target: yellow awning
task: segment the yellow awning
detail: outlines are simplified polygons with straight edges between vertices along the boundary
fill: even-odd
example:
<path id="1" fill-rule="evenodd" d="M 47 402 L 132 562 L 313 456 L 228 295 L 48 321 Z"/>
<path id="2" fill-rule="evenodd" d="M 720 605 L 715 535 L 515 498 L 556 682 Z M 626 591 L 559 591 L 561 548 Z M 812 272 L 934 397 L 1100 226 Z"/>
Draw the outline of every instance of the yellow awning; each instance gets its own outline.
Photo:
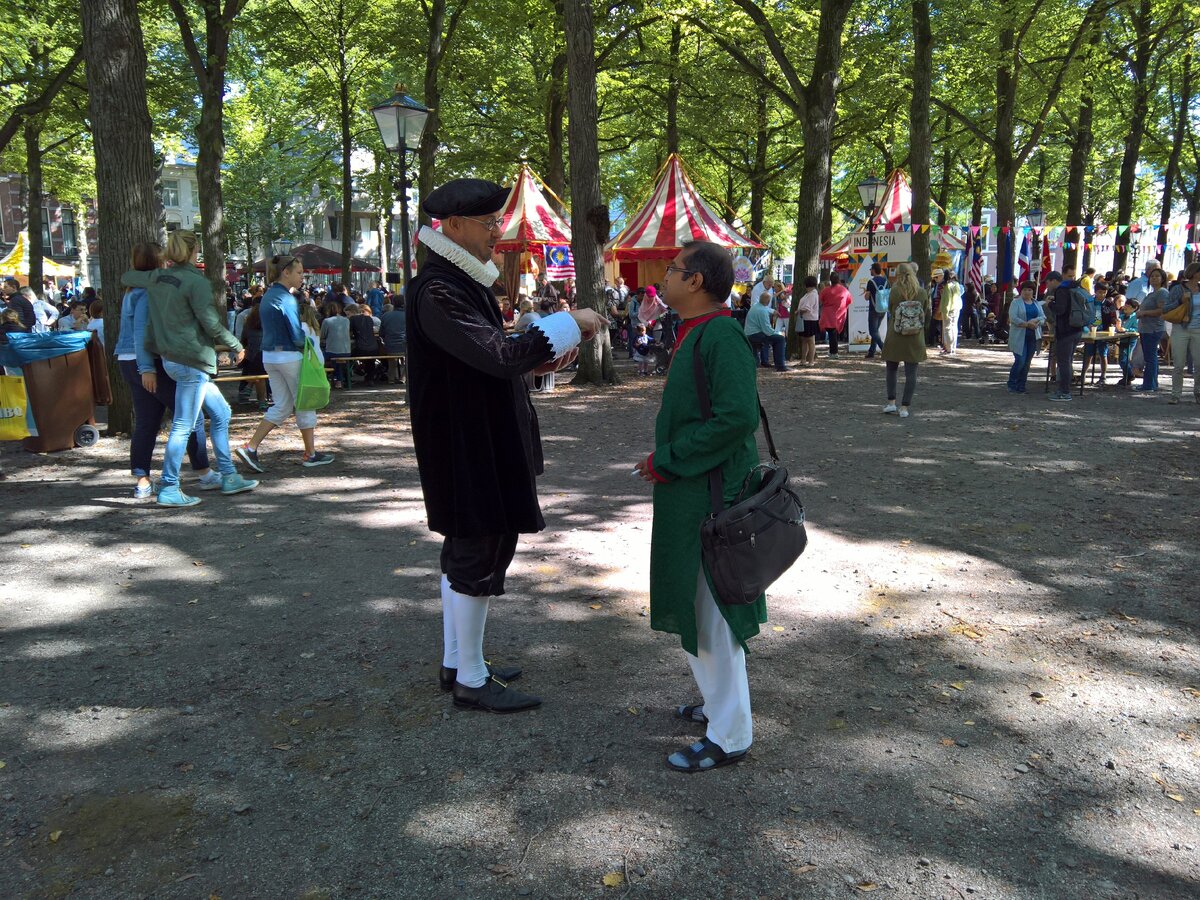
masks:
<path id="1" fill-rule="evenodd" d="M 29 270 L 27 251 L 27 232 L 20 232 L 13 250 L 0 262 L 0 276 L 10 276 L 27 279 Z M 60 264 L 43 257 L 42 263 L 44 276 L 51 277 L 74 277 L 76 272 L 74 267 Z"/>

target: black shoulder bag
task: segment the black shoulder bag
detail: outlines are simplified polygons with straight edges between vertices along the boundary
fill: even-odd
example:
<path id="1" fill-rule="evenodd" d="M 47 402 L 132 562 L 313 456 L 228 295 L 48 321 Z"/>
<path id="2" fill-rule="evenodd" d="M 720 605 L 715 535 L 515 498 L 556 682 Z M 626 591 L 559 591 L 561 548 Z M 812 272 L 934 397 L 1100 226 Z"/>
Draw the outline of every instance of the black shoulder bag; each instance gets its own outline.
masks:
<path id="1" fill-rule="evenodd" d="M 801 556 L 807 544 L 804 510 L 801 500 L 790 486 L 788 473 L 780 463 L 765 411 L 759 401 L 758 407 L 771 462 L 758 465 L 747 474 L 739 493 L 730 507 L 725 508 L 723 475 L 719 465 L 708 473 L 712 513 L 701 525 L 702 554 L 719 602 L 728 605 L 750 605 Z M 702 325 L 693 348 L 693 374 L 703 417 L 706 421 L 713 416 L 700 348 L 703 329 Z M 751 489 L 756 475 L 761 475 L 757 488 Z"/>

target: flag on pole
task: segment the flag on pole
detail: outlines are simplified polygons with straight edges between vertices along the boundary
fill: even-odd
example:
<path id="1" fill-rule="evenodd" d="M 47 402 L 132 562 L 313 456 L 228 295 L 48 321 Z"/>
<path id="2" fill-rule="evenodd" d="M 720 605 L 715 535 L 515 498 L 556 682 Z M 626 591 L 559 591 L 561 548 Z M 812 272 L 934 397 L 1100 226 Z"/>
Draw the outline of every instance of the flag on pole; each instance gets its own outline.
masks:
<path id="1" fill-rule="evenodd" d="M 545 245 L 545 273 L 548 280 L 562 280 L 575 277 L 575 268 L 569 245 Z"/>
<path id="2" fill-rule="evenodd" d="M 981 298 L 983 289 L 982 270 L 983 255 L 982 248 L 982 239 L 976 229 L 972 242 L 972 255 L 969 273 L 969 283 L 974 286 Z"/>
<path id="3" fill-rule="evenodd" d="M 1028 233 L 1024 233 L 1020 248 L 1018 262 L 1018 284 L 1030 279 L 1031 275 L 1031 267 L 1032 259 Z"/>
<path id="4" fill-rule="evenodd" d="M 1050 246 L 1050 242 L 1048 238 L 1043 238 L 1042 245 L 1042 259 L 1040 272 L 1039 289 L 1039 295 L 1044 295 L 1046 288 L 1046 280 L 1053 268 L 1053 264 Z"/>

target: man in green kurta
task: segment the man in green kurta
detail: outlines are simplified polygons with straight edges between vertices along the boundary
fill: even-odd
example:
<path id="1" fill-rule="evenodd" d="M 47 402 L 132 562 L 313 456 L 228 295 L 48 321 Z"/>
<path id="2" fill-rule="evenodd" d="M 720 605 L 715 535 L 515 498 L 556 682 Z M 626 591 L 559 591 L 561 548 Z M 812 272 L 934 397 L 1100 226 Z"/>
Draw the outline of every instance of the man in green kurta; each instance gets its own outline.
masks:
<path id="1" fill-rule="evenodd" d="M 700 772 L 743 759 L 753 739 L 744 643 L 767 620 L 764 597 L 749 605 L 727 606 L 717 601 L 701 559 L 700 524 L 712 512 L 707 473 L 719 467 L 723 473 L 726 506 L 732 501 L 759 459 L 754 436 L 759 422 L 755 355 L 742 329 L 724 305 L 734 282 L 730 251 L 713 243 L 696 241 L 685 245 L 665 272 L 664 301 L 683 319 L 656 423 L 654 452 L 636 466 L 640 476 L 654 484 L 651 560 L 651 628 L 679 635 L 704 702 L 676 708 L 677 717 L 707 725 L 705 738 L 667 757 L 668 766 L 683 772 Z M 698 344 L 712 406 L 712 417 L 704 420 L 694 380 L 693 353 Z"/>

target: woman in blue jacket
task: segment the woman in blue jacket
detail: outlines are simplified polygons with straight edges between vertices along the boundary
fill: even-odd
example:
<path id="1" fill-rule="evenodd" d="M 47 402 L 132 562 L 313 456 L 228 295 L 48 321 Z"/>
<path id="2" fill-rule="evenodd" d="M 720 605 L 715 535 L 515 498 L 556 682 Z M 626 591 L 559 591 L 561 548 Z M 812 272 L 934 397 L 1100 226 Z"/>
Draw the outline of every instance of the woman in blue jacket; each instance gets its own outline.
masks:
<path id="1" fill-rule="evenodd" d="M 258 473 L 264 471 L 258 457 L 258 446 L 274 428 L 285 423 L 293 414 L 302 437 L 304 447 L 302 465 L 309 468 L 334 462 L 334 454 L 318 452 L 315 446 L 316 411 L 312 410 L 295 410 L 295 404 L 306 337 L 319 347 L 315 314 L 310 305 L 302 312 L 292 292 L 299 290 L 303 282 L 303 265 L 301 259 L 285 254 L 272 256 L 267 266 L 267 277 L 272 283 L 260 302 L 260 316 L 262 329 L 262 360 L 269 379 L 273 402 L 250 440 L 237 449 L 239 456 Z"/>
<path id="2" fill-rule="evenodd" d="M 114 350 L 120 371 L 130 390 L 134 415 L 134 423 L 130 446 L 131 471 L 136 480 L 133 495 L 135 499 L 150 499 L 156 489 L 149 476 L 154 450 L 164 413 L 175 406 L 176 383 L 165 373 L 161 359 L 146 349 L 144 341 L 148 314 L 147 291 L 143 288 L 128 289 L 122 300 L 118 341 Z M 194 472 L 200 476 L 197 485 L 201 490 L 219 489 L 222 485 L 221 476 L 210 469 L 207 451 L 207 439 L 204 420 L 201 416 L 185 447 Z M 131 267 L 141 271 L 152 271 L 161 267 L 161 249 L 156 243 L 140 243 L 133 248 Z"/>
<path id="3" fill-rule="evenodd" d="M 1034 298 L 1036 287 L 1035 282 L 1027 280 L 1020 285 L 1020 295 L 1012 300 L 1009 310 L 1009 346 L 1015 358 L 1008 379 L 1008 390 L 1012 393 L 1026 393 L 1027 380 L 1031 362 L 1040 341 L 1043 326 L 1046 320 L 1042 307 Z"/>

